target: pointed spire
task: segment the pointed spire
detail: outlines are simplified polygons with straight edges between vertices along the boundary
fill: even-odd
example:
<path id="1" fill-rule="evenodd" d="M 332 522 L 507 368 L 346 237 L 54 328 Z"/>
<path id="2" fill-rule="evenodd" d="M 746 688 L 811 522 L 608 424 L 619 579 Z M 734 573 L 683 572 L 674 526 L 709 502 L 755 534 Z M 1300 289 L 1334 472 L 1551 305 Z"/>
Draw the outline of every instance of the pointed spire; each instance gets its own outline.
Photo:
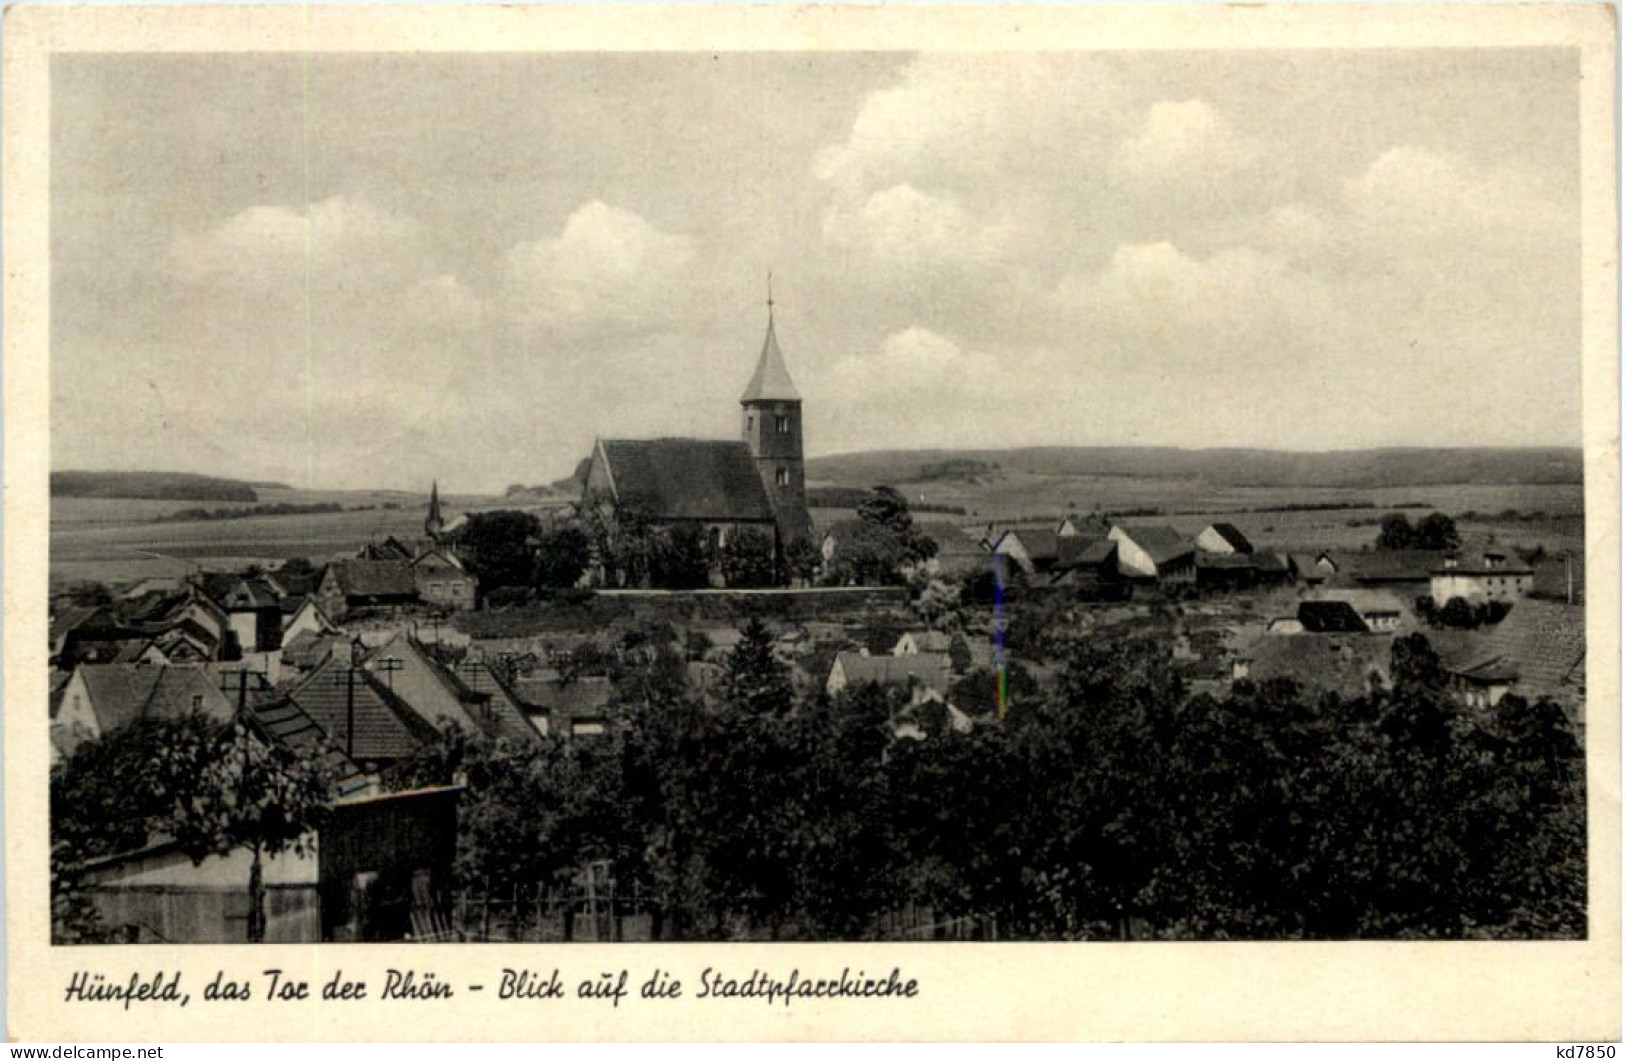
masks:
<path id="1" fill-rule="evenodd" d="M 425 530 L 431 538 L 437 537 L 444 525 L 438 493 L 438 483 L 435 479 L 432 483 L 428 514 L 425 521 Z"/>
<path id="2" fill-rule="evenodd" d="M 800 395 L 790 376 L 776 337 L 773 314 L 772 275 L 770 270 L 768 277 L 768 320 L 766 337 L 755 371 L 741 398 L 741 402 L 781 400 L 800 401 Z"/>

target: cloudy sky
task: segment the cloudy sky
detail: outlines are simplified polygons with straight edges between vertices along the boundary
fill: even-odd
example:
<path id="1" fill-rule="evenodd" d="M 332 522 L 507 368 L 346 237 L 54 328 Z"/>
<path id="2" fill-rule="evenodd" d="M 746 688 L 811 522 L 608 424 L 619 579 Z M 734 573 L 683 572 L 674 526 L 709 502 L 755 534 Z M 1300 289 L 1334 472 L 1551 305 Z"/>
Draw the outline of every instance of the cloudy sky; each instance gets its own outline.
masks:
<path id="1" fill-rule="evenodd" d="M 777 54 L 451 57 L 77 56 L 53 62 L 53 466 L 60 468 L 167 468 L 334 487 L 422 487 L 431 476 L 461 493 L 565 475 L 597 436 L 732 435 L 764 326 L 764 275 L 774 269 L 779 337 L 805 400 L 809 452 L 954 445 L 1149 444 L 1327 449 L 1379 445 L 1580 444 L 1577 56 L 1565 50 L 1420 51 L 1055 53 L 1041 55 Z"/>

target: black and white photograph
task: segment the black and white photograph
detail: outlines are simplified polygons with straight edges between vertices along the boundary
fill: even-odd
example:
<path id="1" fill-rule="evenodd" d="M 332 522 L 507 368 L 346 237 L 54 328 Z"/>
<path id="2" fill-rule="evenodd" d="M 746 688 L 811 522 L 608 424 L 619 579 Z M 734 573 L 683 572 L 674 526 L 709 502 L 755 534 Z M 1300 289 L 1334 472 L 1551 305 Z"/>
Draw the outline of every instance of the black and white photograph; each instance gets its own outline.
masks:
<path id="1" fill-rule="evenodd" d="M 43 601 L 28 744 L 7 751 L 47 768 L 49 949 L 136 955 L 162 944 L 488 944 L 502 966 L 532 961 L 518 945 L 637 944 L 943 944 L 1105 944 L 1596 940 L 1597 822 L 1588 806 L 1588 677 L 1590 608 L 1616 605 L 1617 477 L 1587 505 L 1595 440 L 1618 432 L 1589 413 L 1582 49 L 1564 44 L 1455 47 L 874 47 L 850 47 L 67 51 L 49 58 L 45 188 L 48 535 L 39 545 Z M 1617 741 L 1617 687 L 1592 721 Z"/>

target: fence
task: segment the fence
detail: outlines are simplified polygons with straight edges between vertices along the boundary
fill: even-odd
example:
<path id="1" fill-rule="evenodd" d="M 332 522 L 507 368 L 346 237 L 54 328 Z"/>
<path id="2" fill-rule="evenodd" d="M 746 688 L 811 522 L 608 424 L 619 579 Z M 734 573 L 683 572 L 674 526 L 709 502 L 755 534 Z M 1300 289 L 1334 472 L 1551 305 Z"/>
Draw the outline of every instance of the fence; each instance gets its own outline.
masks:
<path id="1" fill-rule="evenodd" d="M 457 894 L 452 901 L 452 939 L 481 942 L 660 942 L 670 938 L 656 899 L 636 889 L 617 895 L 612 886 L 590 894 L 580 889 L 512 888 L 505 891 L 466 890 Z M 870 937 L 883 941 L 996 941 L 1000 938 L 995 918 L 983 915 L 938 918 L 930 907 L 908 904 L 879 918 Z M 727 940 L 764 942 L 772 937 L 768 927 L 728 917 L 721 932 Z"/>

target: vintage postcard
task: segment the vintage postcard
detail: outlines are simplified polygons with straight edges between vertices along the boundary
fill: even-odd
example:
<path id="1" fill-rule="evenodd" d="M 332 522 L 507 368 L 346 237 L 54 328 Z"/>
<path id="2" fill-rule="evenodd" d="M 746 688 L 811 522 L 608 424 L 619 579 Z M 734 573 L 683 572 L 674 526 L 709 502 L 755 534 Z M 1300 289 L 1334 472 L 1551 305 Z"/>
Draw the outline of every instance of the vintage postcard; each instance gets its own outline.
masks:
<path id="1" fill-rule="evenodd" d="M 1598 5 L 1146 8 L 9 8 L 5 24 L 5 750 L 11 1037 L 24 1040 L 485 1039 L 1619 1039 L 1619 440 L 1614 8 Z"/>

